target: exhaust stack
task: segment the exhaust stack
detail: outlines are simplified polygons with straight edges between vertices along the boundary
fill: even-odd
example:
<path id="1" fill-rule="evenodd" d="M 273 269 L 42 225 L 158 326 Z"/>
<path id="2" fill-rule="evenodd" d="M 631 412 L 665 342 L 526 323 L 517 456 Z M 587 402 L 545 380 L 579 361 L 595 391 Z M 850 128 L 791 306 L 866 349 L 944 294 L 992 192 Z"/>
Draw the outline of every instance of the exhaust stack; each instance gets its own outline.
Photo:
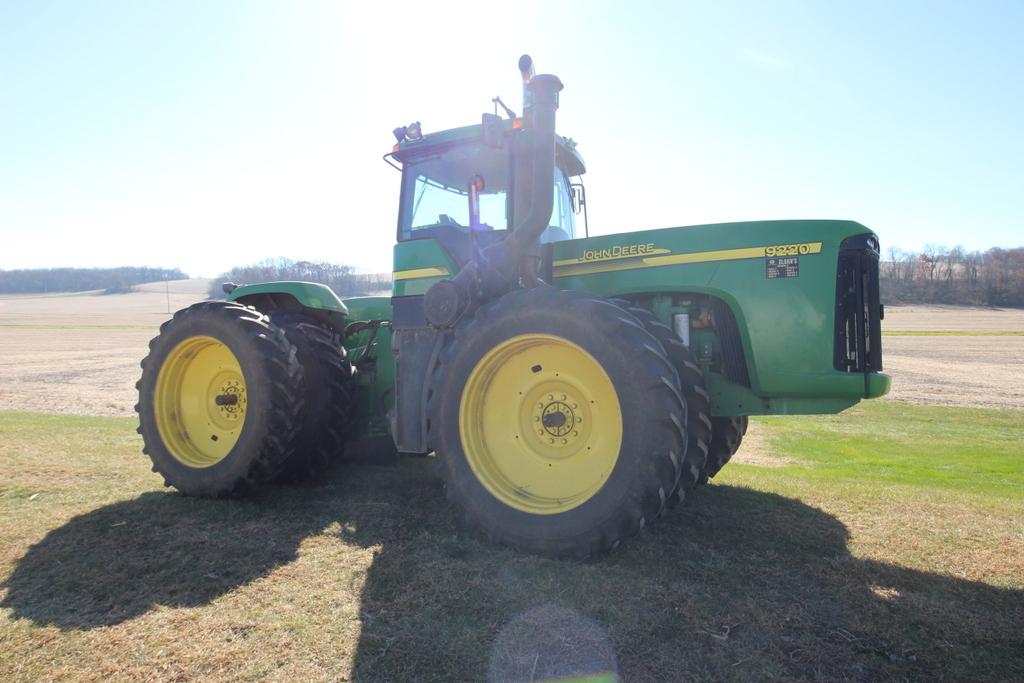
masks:
<path id="1" fill-rule="evenodd" d="M 540 236 L 549 225 L 553 207 L 556 114 L 563 85 L 557 76 L 549 74 L 534 75 L 534 64 L 528 54 L 519 59 L 519 67 L 524 83 L 524 120 L 522 145 L 518 140 L 513 142 L 517 168 L 528 168 L 528 174 L 516 173 L 515 183 L 516 205 L 511 234 L 504 240 L 485 248 L 476 260 L 469 263 L 452 279 L 439 281 L 427 291 L 424 301 L 424 313 L 431 324 L 438 327 L 451 327 L 468 311 L 487 301 L 500 297 L 517 286 L 521 276 L 528 281 L 535 281 Z"/>

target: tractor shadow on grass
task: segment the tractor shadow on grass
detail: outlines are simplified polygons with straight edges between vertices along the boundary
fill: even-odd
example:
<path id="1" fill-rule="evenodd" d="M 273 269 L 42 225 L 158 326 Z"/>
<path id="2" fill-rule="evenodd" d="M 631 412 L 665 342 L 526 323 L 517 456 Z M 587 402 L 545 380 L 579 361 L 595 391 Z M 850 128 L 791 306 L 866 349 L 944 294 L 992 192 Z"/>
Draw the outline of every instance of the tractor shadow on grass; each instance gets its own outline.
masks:
<path id="1" fill-rule="evenodd" d="M 699 489 L 682 509 L 676 510 L 615 552 L 594 562 L 554 561 L 492 547 L 460 524 L 440 494 L 411 481 L 391 488 L 390 528 L 357 526 L 346 540 L 381 547 L 367 573 L 361 602 L 362 631 L 353 671 L 356 680 L 473 680 L 506 681 L 547 680 L 614 672 L 624 681 L 765 680 L 1024 680 L 1024 592 L 858 558 L 848 551 L 849 531 L 836 517 L 794 499 L 740 487 L 715 485 Z"/>
<path id="2" fill-rule="evenodd" d="M 362 584 L 358 616 L 362 626 L 350 672 L 356 680 L 523 680 L 614 671 L 624 680 L 1019 680 L 1024 678 L 1024 643 L 1018 627 L 1024 617 L 1024 593 L 852 557 L 848 550 L 849 531 L 835 517 L 793 499 L 737 487 L 711 486 L 619 550 L 595 562 L 554 561 L 493 547 L 459 524 L 437 481 L 423 472 L 431 463 L 416 460 L 393 467 L 342 467 L 317 488 L 282 487 L 250 501 L 194 500 L 171 493 L 149 493 L 78 516 L 31 547 L 4 583 L 7 593 L 0 605 L 35 624 L 82 630 L 119 624 L 159 607 L 200 607 L 297 560 L 300 543 L 313 536 L 339 557 L 374 550 Z M 359 590 L 324 558 L 289 570 L 322 593 L 337 595 Z M 291 644 L 288 656 L 303 657 L 307 642 Z"/>
<path id="3" fill-rule="evenodd" d="M 8 591 L 0 605 L 39 625 L 52 625 L 64 629 L 89 629 L 117 624 L 145 613 L 154 606 L 191 607 L 208 604 L 212 600 L 295 559 L 299 542 L 323 524 L 315 509 L 304 508 L 296 496 L 274 491 L 257 499 L 237 501 L 192 499 L 171 492 L 145 493 L 136 498 L 102 507 L 74 518 L 30 548 L 3 585 Z"/>

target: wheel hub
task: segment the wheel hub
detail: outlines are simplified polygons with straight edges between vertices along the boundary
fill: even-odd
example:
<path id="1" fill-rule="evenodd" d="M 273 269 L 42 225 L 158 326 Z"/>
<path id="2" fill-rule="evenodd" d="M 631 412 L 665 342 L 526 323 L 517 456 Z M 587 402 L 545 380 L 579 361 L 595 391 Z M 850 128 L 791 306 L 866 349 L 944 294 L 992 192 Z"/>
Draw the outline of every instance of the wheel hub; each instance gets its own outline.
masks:
<path id="1" fill-rule="evenodd" d="M 219 427 L 223 429 L 232 429 L 236 427 L 240 420 L 244 418 L 247 402 L 244 381 L 240 376 L 230 371 L 219 373 L 213 380 L 208 395 L 213 397 L 213 404 L 208 407 L 210 420 Z"/>
<path id="2" fill-rule="evenodd" d="M 593 496 L 609 477 L 618 457 L 622 434 L 621 412 L 615 390 L 601 365 L 582 347 L 563 338 L 544 334 L 526 334 L 504 341 L 479 360 L 463 390 L 460 411 L 460 432 L 466 458 L 483 485 L 499 499 L 514 508 L 537 514 L 552 514 L 570 510 Z"/>
<path id="3" fill-rule="evenodd" d="M 198 468 L 215 465 L 227 456 L 238 440 L 244 425 L 247 408 L 246 384 L 239 361 L 224 343 L 212 337 L 196 336 L 185 339 L 168 353 L 159 372 L 155 389 L 154 412 L 161 437 L 170 454 L 182 464 Z"/>
<path id="4" fill-rule="evenodd" d="M 565 392 L 547 394 L 542 400 L 537 402 L 533 410 L 533 421 L 538 424 L 537 435 L 551 446 L 562 447 L 579 438 L 583 419 L 582 415 L 577 414 L 580 410 L 578 401 Z"/>

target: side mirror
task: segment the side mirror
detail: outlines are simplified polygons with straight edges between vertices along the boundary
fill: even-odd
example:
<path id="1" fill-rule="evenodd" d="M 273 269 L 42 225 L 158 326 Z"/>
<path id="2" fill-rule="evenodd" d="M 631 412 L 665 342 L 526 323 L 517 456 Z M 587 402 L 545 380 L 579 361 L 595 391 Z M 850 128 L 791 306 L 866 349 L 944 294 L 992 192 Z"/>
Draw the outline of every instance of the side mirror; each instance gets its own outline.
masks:
<path id="1" fill-rule="evenodd" d="M 581 181 L 570 185 L 571 189 L 571 200 L 574 212 L 578 215 L 582 212 L 584 219 L 585 236 L 589 237 L 589 227 L 587 213 L 587 207 L 585 187 Z"/>
<path id="2" fill-rule="evenodd" d="M 585 192 L 583 186 L 578 184 L 574 184 L 570 187 L 572 188 L 571 199 L 572 206 L 575 214 L 579 215 L 583 209 L 583 205 L 585 204 Z"/>

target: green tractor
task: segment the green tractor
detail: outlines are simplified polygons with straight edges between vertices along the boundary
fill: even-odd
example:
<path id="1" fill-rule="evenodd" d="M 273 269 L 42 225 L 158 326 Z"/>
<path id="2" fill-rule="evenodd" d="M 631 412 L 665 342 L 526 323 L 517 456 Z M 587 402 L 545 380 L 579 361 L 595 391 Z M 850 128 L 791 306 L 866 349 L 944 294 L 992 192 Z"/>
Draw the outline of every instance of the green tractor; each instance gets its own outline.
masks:
<path id="1" fill-rule="evenodd" d="M 140 433 L 155 470 L 183 494 L 236 497 L 278 480 L 314 479 L 342 451 L 363 458 L 434 454 L 449 496 L 493 541 L 552 556 L 588 556 L 615 547 L 717 474 L 739 447 L 750 415 L 835 413 L 889 391 L 891 379 L 881 371 L 878 237 L 856 222 L 824 220 L 753 222 L 671 228 L 592 237 L 578 235 L 577 215 L 585 216 L 584 165 L 573 141 L 555 134 L 560 82 L 554 75 L 536 75 L 526 55 L 519 64 L 524 84 L 524 114 L 484 114 L 480 124 L 424 135 L 417 124 L 394 130 L 398 141 L 384 159 L 402 171 L 392 296 L 341 300 L 324 285 L 298 281 L 226 287 L 227 301 L 204 301 L 174 314 L 151 343 L 139 384 Z"/>

